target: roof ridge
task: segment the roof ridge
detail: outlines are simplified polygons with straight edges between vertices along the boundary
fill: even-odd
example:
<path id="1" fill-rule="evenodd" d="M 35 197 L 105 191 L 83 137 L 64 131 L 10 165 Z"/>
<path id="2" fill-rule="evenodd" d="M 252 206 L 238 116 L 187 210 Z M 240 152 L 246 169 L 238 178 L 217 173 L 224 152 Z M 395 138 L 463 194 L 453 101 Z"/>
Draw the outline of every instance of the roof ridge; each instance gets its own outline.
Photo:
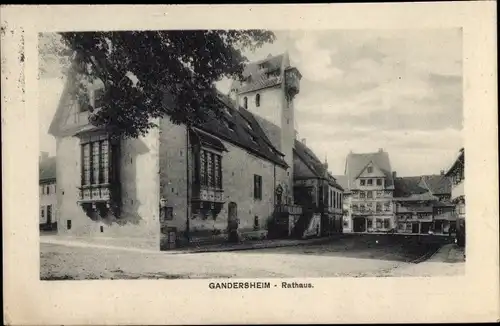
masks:
<path id="1" fill-rule="evenodd" d="M 278 57 L 286 55 L 285 54 L 285 52 L 279 54 L 266 57 L 266 58 L 255 61 L 249 61 L 248 65 L 251 64 L 257 64 L 261 63 L 274 59 Z"/>

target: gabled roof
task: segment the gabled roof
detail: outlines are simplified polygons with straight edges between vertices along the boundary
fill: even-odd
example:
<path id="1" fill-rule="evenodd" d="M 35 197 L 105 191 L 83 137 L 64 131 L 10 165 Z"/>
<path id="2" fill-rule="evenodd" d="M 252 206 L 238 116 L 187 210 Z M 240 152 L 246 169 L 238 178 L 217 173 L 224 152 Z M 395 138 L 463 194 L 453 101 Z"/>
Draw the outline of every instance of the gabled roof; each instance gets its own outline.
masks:
<path id="1" fill-rule="evenodd" d="M 447 194 L 451 194 L 451 182 L 446 176 L 442 175 L 425 175 L 421 177 L 423 178 L 422 179 L 427 186 L 430 192 L 431 191 L 433 194 L 438 195 Z"/>
<path id="2" fill-rule="evenodd" d="M 337 181 L 335 177 L 328 172 L 325 166 L 314 153 L 312 150 L 303 143 L 295 139 L 293 152 L 311 171 L 315 177 L 327 180 L 331 185 L 341 190 L 345 190 Z"/>
<path id="3" fill-rule="evenodd" d="M 265 59 L 247 64 L 242 73 L 245 81 L 241 82 L 237 81 L 233 81 L 231 88 L 239 93 L 244 93 L 264 88 L 273 87 L 281 84 L 283 80 L 283 72 L 289 65 L 288 55 L 285 53 L 274 56 L 269 56 Z M 272 76 L 268 76 L 271 72 Z"/>
<path id="4" fill-rule="evenodd" d="M 40 183 L 45 182 L 52 181 L 56 179 L 56 157 L 49 157 L 44 159 L 39 162 L 39 181 Z"/>
<path id="5" fill-rule="evenodd" d="M 348 185 L 348 189 L 352 188 L 357 177 L 368 164 L 372 162 L 383 172 L 386 177 L 386 188 L 392 189 L 394 185 L 391 166 L 388 153 L 384 151 L 379 151 L 372 153 L 349 153 L 346 159 L 345 176 L 346 174 Z"/>
<path id="6" fill-rule="evenodd" d="M 323 164 L 314 153 L 313 151 L 309 149 L 306 145 L 299 141 L 295 139 L 294 146 L 294 153 L 306 164 L 316 177 L 321 178 L 325 178 L 325 168 Z"/>
<path id="7" fill-rule="evenodd" d="M 377 165 L 377 164 L 372 161 L 371 161 L 367 163 L 364 168 L 359 171 L 359 173 L 354 177 L 356 178 L 360 178 L 370 165 L 374 167 L 376 168 L 374 169 L 380 169 Z M 370 174 L 374 176 L 379 176 L 379 175 L 377 174 L 372 174 L 374 173 Z M 385 176 L 386 175 L 382 172 L 382 175 L 380 175 L 381 176 Z M 377 171 L 377 172 L 381 172 L 382 171 Z"/>
<path id="8" fill-rule="evenodd" d="M 394 179 L 394 197 L 407 197 L 416 194 L 422 194 L 428 192 L 428 189 L 424 188 L 419 185 L 422 177 L 420 176 L 412 176 L 410 177 L 398 177 Z"/>
<path id="9" fill-rule="evenodd" d="M 455 160 L 445 174 L 445 176 L 450 176 L 457 165 L 459 164 L 463 165 L 464 163 L 464 148 L 460 148 L 458 156 Z"/>
<path id="10" fill-rule="evenodd" d="M 348 188 L 348 186 L 347 177 L 345 175 L 335 175 L 333 176 L 339 185 L 345 190 L 349 189 Z"/>
<path id="11" fill-rule="evenodd" d="M 409 202 L 422 201 L 434 201 L 439 199 L 428 192 L 424 192 L 426 193 L 414 194 L 412 194 L 406 197 L 394 197 L 394 200 L 397 201 L 405 201 Z"/>

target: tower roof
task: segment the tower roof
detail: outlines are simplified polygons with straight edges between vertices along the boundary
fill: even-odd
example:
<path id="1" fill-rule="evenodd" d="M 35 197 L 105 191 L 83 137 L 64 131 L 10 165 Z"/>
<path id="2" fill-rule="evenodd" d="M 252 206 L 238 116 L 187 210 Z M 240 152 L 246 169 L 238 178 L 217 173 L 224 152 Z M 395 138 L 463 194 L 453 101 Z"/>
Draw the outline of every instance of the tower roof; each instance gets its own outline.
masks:
<path id="1" fill-rule="evenodd" d="M 239 94 L 270 87 L 273 87 L 281 84 L 283 80 L 283 70 L 290 66 L 289 60 L 287 54 L 285 53 L 274 56 L 271 56 L 259 61 L 251 62 L 247 64 L 242 73 L 244 80 L 243 82 L 237 81 L 232 81 L 231 90 L 236 90 Z"/>

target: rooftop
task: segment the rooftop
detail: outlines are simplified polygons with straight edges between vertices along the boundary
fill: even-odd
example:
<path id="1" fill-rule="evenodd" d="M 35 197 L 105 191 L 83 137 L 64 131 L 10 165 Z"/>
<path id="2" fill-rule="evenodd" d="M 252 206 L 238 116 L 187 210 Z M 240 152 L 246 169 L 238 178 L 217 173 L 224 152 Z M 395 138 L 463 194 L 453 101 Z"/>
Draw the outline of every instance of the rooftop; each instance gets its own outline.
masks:
<path id="1" fill-rule="evenodd" d="M 221 117 L 213 115 L 209 116 L 205 122 L 196 126 L 200 129 L 211 134 L 250 151 L 258 156 L 262 157 L 282 166 L 288 166 L 283 159 L 284 155 L 273 146 L 262 129 L 252 113 L 236 105 L 229 97 L 217 91 L 215 104 L 224 115 Z"/>
<path id="2" fill-rule="evenodd" d="M 232 81 L 231 90 L 235 90 L 239 93 L 243 93 L 269 87 L 273 87 L 281 84 L 282 80 L 283 69 L 288 67 L 289 65 L 286 54 L 278 54 L 280 55 L 271 56 L 271 55 L 264 59 L 259 61 L 248 63 L 242 72 L 244 80 L 243 82 L 237 81 Z"/>
<path id="3" fill-rule="evenodd" d="M 371 162 L 379 168 L 384 174 L 386 178 L 386 182 L 385 183 L 387 188 L 392 188 L 394 185 L 390 161 L 388 153 L 382 150 L 377 151 L 379 152 L 365 153 L 349 153 L 346 160 L 345 173 L 347 179 L 347 183 L 348 189 L 352 188 L 357 177 L 367 165 Z"/>

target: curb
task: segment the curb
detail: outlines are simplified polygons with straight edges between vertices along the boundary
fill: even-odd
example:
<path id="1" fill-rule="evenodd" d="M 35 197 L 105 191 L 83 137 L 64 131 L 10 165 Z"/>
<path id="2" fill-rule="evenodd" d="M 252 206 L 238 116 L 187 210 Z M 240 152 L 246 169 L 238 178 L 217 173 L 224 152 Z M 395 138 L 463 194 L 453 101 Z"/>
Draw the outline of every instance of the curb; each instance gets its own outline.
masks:
<path id="1" fill-rule="evenodd" d="M 442 247 L 438 247 L 436 248 L 431 250 L 420 257 L 412 261 L 409 262 L 413 264 L 418 264 L 428 260 L 434 256 Z"/>
<path id="2" fill-rule="evenodd" d="M 285 247 L 291 247 L 301 245 L 313 244 L 317 243 L 326 242 L 337 239 L 342 238 L 339 236 L 335 236 L 337 237 L 332 237 L 312 239 L 299 240 L 282 243 L 269 243 L 249 245 L 239 247 L 213 248 L 202 248 L 204 247 L 189 249 L 182 249 L 172 250 L 169 254 L 193 254 L 200 253 L 219 252 L 242 251 L 258 249 L 263 249 Z M 169 250 L 165 250 L 164 253 L 169 253 Z"/>

